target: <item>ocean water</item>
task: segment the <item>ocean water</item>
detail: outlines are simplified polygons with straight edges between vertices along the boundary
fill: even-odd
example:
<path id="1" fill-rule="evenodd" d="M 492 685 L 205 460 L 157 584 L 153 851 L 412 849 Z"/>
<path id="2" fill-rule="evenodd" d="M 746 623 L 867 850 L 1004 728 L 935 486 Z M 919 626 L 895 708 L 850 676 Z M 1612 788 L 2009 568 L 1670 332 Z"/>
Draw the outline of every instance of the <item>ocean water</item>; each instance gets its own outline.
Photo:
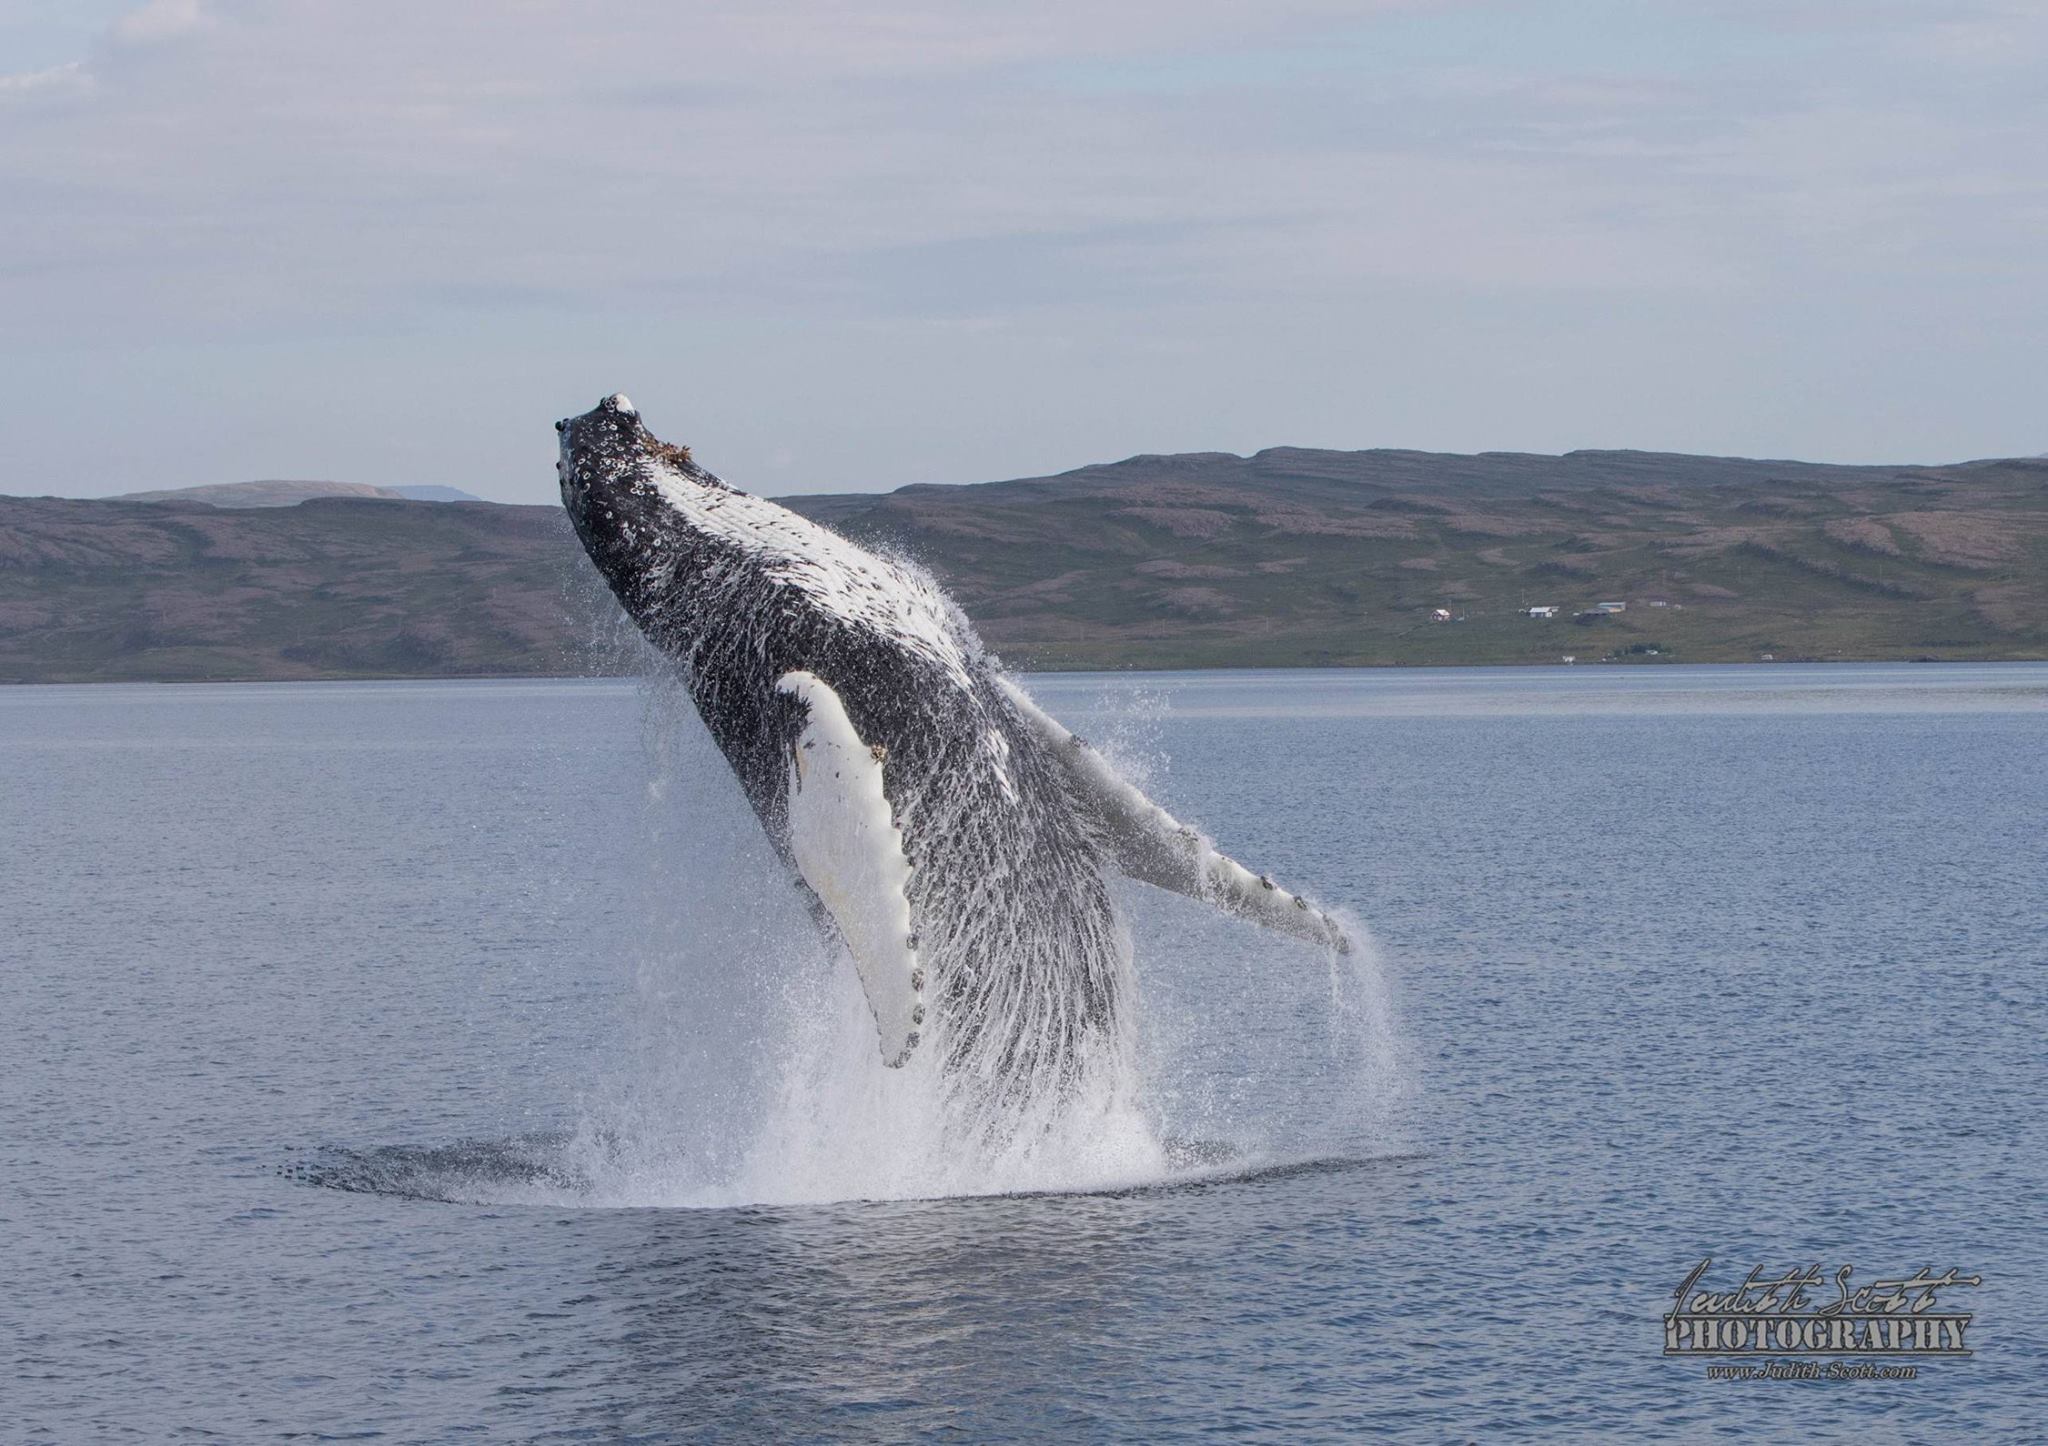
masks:
<path id="1" fill-rule="evenodd" d="M 819 949 L 710 743 L 663 690 L 619 682 L 0 688 L 0 1440 L 1102 1440 L 1530 1437 L 2036 1440 L 2048 1433 L 2048 1133 L 2041 1102 L 2048 1051 L 2048 666 L 1483 669 L 1043 677 L 1033 692 L 1249 865 L 1347 910 L 1372 940 L 1343 964 L 1131 886 L 1141 988 L 1140 1108 L 1069 1148 L 1006 1164 L 938 1157 L 905 1092 L 861 1054 L 858 990 Z M 1705 1258 L 1725 1283 L 1754 1266 L 1977 1274 L 1942 1305 L 1974 1312 L 1970 1358 L 1923 1362 L 1913 1380 L 1727 1382 L 1661 1350 L 1673 1289 Z"/>

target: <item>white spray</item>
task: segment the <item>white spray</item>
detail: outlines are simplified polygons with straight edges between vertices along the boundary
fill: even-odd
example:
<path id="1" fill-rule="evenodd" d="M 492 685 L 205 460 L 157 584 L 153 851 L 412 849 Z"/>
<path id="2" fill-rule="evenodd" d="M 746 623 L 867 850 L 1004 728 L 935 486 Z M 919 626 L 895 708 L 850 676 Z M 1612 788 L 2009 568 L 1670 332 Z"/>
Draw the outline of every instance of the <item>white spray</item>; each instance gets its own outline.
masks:
<path id="1" fill-rule="evenodd" d="M 1234 1171 L 1336 1151 L 1379 1153 L 1392 1146 L 1390 1110 L 1406 1080 L 1376 949 L 1356 920 L 1345 920 L 1356 947 L 1319 965 L 1315 953 L 1133 884 L 1118 888 L 1140 925 L 1148 989 L 1102 1057 L 1085 1062 L 1079 1098 L 1048 1091 L 1014 1133 L 994 1145 L 960 1126 L 960 1098 L 975 1082 L 941 1080 L 942 1049 L 924 1050 L 902 1069 L 881 1069 L 874 1050 L 875 1023 L 849 960 L 829 955 L 680 687 L 650 683 L 645 716 L 649 777 L 640 868 L 648 907 L 629 933 L 637 972 L 621 1066 L 594 1095 L 573 1151 L 583 1204 L 714 1206 L 1126 1188 L 1157 1183 L 1189 1170 Z M 1125 770 L 1158 776 L 1165 764 L 1155 739 L 1159 703 L 1124 700 L 1103 746 Z M 1323 1037 L 1301 1040 L 1303 1023 Z"/>

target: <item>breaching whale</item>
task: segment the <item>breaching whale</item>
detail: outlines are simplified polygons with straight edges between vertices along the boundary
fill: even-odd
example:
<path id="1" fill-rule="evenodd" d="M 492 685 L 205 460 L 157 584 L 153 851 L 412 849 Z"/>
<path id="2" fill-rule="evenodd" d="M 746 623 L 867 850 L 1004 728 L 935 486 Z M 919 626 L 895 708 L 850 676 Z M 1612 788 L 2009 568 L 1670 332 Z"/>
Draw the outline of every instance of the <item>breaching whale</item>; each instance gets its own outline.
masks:
<path id="1" fill-rule="evenodd" d="M 1071 1089 L 1098 1050 L 1117 1047 L 1117 1025 L 1132 989 L 1131 950 L 1107 878 L 1118 872 L 1328 949 L 1348 950 L 1342 929 L 1305 899 L 1242 867 L 1148 799 L 1093 749 L 1041 710 L 983 648 L 966 618 L 921 569 L 869 551 L 773 502 L 737 490 L 697 464 L 687 448 L 658 441 L 622 394 L 558 423 L 560 492 L 580 540 L 624 608 L 648 639 L 669 657 L 783 862 L 808 893 L 821 928 L 850 954 L 877 1026 L 882 1062 L 898 1067 L 928 1040 L 948 1081 L 971 1083 L 982 1107 L 1019 1103 L 1026 1092 Z"/>

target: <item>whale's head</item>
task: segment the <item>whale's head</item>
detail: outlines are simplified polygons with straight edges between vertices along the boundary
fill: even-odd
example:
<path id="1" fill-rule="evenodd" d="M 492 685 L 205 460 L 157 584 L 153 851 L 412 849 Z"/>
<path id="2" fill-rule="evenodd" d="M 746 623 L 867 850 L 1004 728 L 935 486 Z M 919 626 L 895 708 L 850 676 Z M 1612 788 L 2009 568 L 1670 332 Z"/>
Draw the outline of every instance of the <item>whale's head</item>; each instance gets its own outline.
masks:
<path id="1" fill-rule="evenodd" d="M 693 463 L 687 448 L 657 440 L 624 394 L 612 394 L 586 413 L 556 422 L 559 443 L 558 478 L 563 503 L 586 550 L 623 599 L 626 587 L 646 583 L 652 565 L 673 558 L 685 523 L 674 504 L 679 489 L 731 490 Z"/>
<path id="2" fill-rule="evenodd" d="M 643 448 L 650 436 L 636 408 L 623 393 L 615 393 L 604 398 L 588 412 L 557 421 L 554 425 L 559 437 L 564 485 L 568 485 L 571 465 L 584 467 L 608 457 L 625 458 Z"/>

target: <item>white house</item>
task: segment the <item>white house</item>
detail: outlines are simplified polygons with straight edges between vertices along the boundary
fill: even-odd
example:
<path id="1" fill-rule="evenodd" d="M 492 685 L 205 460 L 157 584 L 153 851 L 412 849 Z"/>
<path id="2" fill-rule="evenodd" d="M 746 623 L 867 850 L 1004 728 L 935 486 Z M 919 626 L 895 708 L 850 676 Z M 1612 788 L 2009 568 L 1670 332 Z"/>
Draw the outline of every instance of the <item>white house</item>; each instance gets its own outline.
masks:
<path id="1" fill-rule="evenodd" d="M 1554 618 L 1559 610 L 1557 605 L 1540 605 L 1526 608 L 1526 615 L 1531 618 Z"/>
<path id="2" fill-rule="evenodd" d="M 1452 614 L 1447 608 L 1437 608 L 1432 611 L 1432 621 L 1446 623 L 1452 621 Z"/>
<path id="3" fill-rule="evenodd" d="M 1626 603 L 1621 601 L 1596 603 L 1593 612 L 1608 614 L 1616 614 L 1624 612 L 1626 608 Z"/>

